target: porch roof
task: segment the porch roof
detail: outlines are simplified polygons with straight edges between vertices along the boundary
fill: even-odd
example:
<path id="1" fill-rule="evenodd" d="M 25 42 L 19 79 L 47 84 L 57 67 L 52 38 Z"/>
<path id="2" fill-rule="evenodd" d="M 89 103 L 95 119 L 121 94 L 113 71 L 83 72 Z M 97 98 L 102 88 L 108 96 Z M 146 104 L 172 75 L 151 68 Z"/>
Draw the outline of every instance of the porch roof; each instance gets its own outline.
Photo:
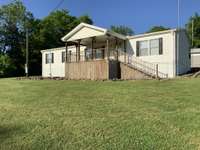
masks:
<path id="1" fill-rule="evenodd" d="M 97 37 L 110 36 L 115 37 L 122 40 L 126 40 L 127 38 L 126 36 L 116 33 L 107 29 L 106 29 L 92 25 L 86 24 L 87 23 L 82 23 L 80 24 L 70 32 L 61 39 L 63 42 L 74 41 L 75 41 L 88 38 Z"/>

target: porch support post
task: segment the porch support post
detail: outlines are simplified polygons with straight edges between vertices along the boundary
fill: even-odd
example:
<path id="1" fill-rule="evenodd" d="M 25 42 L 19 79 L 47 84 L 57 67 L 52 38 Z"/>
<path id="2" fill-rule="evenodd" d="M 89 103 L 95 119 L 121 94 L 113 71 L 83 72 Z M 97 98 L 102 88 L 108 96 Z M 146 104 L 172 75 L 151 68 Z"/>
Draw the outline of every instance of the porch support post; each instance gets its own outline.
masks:
<path id="1" fill-rule="evenodd" d="M 107 57 L 108 61 L 110 56 L 109 47 L 109 39 L 107 38 L 106 43 L 106 47 Z"/>
<path id="2" fill-rule="evenodd" d="M 84 49 L 84 61 L 87 61 L 86 56 L 86 49 Z"/>
<path id="3" fill-rule="evenodd" d="M 118 39 L 116 37 L 116 59 L 118 62 Z"/>
<path id="4" fill-rule="evenodd" d="M 126 63 L 126 52 L 127 54 L 126 45 L 126 41 L 124 39 L 124 63 Z"/>
<path id="5" fill-rule="evenodd" d="M 94 38 L 93 36 L 91 43 L 92 56 L 92 61 L 94 58 Z"/>
<path id="6" fill-rule="evenodd" d="M 77 57 L 78 45 L 76 43 L 76 63 L 78 59 Z"/>
<path id="7" fill-rule="evenodd" d="M 68 62 L 68 46 L 66 41 L 65 48 L 66 48 L 65 53 L 65 62 Z"/>
<path id="8" fill-rule="evenodd" d="M 80 44 L 81 40 L 78 40 L 78 61 L 80 61 Z"/>
<path id="9" fill-rule="evenodd" d="M 69 57 L 68 62 L 71 62 L 71 59 L 72 55 L 70 50 L 69 53 Z"/>

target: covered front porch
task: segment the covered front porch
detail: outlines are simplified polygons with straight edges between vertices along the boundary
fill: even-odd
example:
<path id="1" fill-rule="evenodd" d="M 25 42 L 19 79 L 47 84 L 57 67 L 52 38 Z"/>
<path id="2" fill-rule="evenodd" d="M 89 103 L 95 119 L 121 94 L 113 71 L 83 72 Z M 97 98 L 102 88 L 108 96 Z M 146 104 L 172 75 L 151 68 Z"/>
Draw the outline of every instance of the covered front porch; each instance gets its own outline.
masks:
<path id="1" fill-rule="evenodd" d="M 115 79 L 120 78 L 120 67 L 119 60 L 122 59 L 126 62 L 126 37 L 108 30 L 93 26 L 85 24 L 81 24 L 64 37 L 62 39 L 66 44 L 66 57 L 65 62 L 66 60 L 65 71 L 66 71 L 65 75 L 67 79 L 85 79 L 98 80 Z M 75 46 L 75 51 L 69 51 L 68 48 L 70 46 Z"/>
<path id="2" fill-rule="evenodd" d="M 122 79 L 143 79 L 147 77 L 154 78 L 167 78 L 167 74 L 160 72 L 157 64 L 150 63 L 142 60 L 135 56 L 130 51 L 130 47 L 128 51 L 127 49 L 128 41 L 127 37 L 109 30 L 95 26 L 86 24 L 82 23 L 72 30 L 72 31 L 62 38 L 62 41 L 66 43 L 65 62 L 65 75 L 66 79 L 78 79 L 76 80 L 85 79 L 93 80 Z M 69 50 L 69 46 L 73 46 L 75 47 L 74 51 Z M 140 51 L 137 47 L 137 53 Z"/>
<path id="3" fill-rule="evenodd" d="M 71 31 L 76 33 L 72 34 L 71 32 L 63 38 L 63 40 L 66 44 L 66 62 L 68 63 L 73 62 L 88 61 L 103 60 L 101 59 L 110 60 L 120 60 L 122 53 L 125 58 L 126 50 L 126 37 L 108 30 L 85 24 L 80 24 L 78 27 Z M 68 48 L 70 46 L 74 46 L 76 47 L 76 51 L 69 51 Z"/>

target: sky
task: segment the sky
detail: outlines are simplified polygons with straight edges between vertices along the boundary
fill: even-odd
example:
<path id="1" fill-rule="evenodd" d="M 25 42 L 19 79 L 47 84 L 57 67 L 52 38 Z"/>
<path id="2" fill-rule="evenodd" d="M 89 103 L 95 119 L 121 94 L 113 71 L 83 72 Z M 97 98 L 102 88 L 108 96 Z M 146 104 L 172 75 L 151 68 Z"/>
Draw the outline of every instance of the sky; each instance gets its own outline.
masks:
<path id="1" fill-rule="evenodd" d="M 74 16 L 89 15 L 97 26 L 108 28 L 112 25 L 124 25 L 132 28 L 136 34 L 145 32 L 153 26 L 160 25 L 172 28 L 176 28 L 178 23 L 177 18 L 177 0 L 65 0 L 59 8 L 60 9 L 66 9 L 70 11 L 70 14 Z M 46 16 L 59 4 L 61 0 L 22 0 L 28 10 L 32 12 L 36 18 L 42 18 Z M 180 9 L 181 19 L 180 17 L 181 26 L 184 27 L 190 17 L 196 12 L 200 13 L 200 0 L 180 0 Z M 0 0 L 0 6 L 8 3 L 13 0 Z"/>

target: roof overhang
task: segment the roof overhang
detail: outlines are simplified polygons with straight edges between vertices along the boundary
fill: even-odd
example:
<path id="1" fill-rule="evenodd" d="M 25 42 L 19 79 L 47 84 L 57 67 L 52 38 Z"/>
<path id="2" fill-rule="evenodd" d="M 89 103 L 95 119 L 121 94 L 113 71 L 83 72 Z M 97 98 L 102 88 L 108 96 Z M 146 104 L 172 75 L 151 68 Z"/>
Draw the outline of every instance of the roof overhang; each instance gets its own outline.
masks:
<path id="1" fill-rule="evenodd" d="M 200 48 L 194 48 L 192 49 L 191 50 L 191 54 L 200 54 Z"/>
<path id="2" fill-rule="evenodd" d="M 104 36 L 111 36 L 124 40 L 128 39 L 124 36 L 120 34 L 114 32 L 103 28 L 92 25 L 86 24 L 87 23 L 82 23 L 80 24 L 70 32 L 61 39 L 64 42 L 68 42 L 77 41 L 83 39 L 95 37 Z"/>
<path id="3" fill-rule="evenodd" d="M 177 31 L 177 29 L 171 29 L 169 30 L 161 31 L 149 33 L 135 35 L 131 36 L 127 36 L 128 39 L 133 39 L 145 37 L 159 35 L 165 34 L 172 33 Z"/>

